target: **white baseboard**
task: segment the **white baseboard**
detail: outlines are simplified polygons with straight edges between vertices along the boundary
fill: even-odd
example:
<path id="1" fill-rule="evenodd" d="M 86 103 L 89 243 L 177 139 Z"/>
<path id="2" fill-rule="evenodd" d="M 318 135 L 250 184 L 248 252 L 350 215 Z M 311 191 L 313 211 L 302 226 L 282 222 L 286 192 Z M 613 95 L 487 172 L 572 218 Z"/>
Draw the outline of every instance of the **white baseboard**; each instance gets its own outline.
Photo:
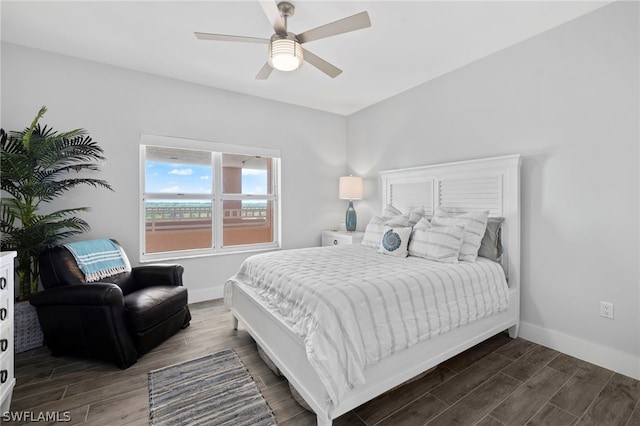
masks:
<path id="1" fill-rule="evenodd" d="M 546 329 L 533 324 L 521 321 L 519 331 L 519 336 L 523 338 L 566 354 L 630 377 L 640 381 L 640 354 L 632 354 L 605 347 L 601 345 L 552 330 Z"/>
<path id="2" fill-rule="evenodd" d="M 224 286 L 217 286 L 203 289 L 188 289 L 188 295 L 189 303 L 194 303 L 206 301 L 216 299 L 222 298 L 224 293 Z"/>

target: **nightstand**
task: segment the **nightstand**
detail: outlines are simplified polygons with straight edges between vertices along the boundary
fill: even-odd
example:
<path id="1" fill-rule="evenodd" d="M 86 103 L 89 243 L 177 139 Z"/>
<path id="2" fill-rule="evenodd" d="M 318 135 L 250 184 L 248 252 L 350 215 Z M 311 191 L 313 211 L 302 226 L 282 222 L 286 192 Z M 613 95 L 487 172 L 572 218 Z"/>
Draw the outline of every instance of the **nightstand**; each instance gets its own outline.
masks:
<path id="1" fill-rule="evenodd" d="M 322 246 L 345 245 L 358 244 L 362 242 L 364 234 L 364 232 L 331 231 L 326 230 L 322 232 Z"/>

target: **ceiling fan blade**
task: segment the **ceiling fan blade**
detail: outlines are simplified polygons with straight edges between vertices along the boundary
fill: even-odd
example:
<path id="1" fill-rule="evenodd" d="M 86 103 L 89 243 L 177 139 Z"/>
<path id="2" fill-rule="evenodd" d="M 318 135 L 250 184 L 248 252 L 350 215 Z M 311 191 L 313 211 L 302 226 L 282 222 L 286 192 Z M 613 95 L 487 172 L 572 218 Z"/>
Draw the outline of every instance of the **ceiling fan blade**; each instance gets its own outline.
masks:
<path id="1" fill-rule="evenodd" d="M 297 35 L 297 39 L 301 44 L 320 39 L 369 27 L 372 25 L 368 14 L 366 11 L 357 14 L 307 31 Z"/>
<path id="2" fill-rule="evenodd" d="M 268 78 L 273 70 L 271 66 L 267 61 L 265 64 L 255 77 L 255 79 L 264 80 Z"/>
<path id="3" fill-rule="evenodd" d="M 245 42 L 256 43 L 267 44 L 271 41 L 268 39 L 231 35 L 215 34 L 198 32 L 194 32 L 197 39 L 204 40 L 226 41 L 237 42 Z"/>
<path id="4" fill-rule="evenodd" d="M 326 74 L 333 78 L 337 76 L 342 73 L 342 70 L 338 68 L 321 58 L 305 49 L 303 56 L 305 61 L 306 61 Z"/>
<path id="5" fill-rule="evenodd" d="M 280 35 L 287 35 L 286 27 L 279 10 L 277 3 L 273 0 L 264 0 L 260 2 L 263 10 L 276 33 Z"/>

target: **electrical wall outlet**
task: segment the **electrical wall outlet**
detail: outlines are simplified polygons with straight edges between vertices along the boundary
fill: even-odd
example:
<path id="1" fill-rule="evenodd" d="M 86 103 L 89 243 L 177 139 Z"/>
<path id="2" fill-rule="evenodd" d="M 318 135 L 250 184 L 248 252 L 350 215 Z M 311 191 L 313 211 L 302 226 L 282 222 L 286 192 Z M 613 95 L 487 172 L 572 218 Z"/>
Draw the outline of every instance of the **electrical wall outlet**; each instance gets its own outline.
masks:
<path id="1" fill-rule="evenodd" d="M 601 317 L 609 318 L 610 319 L 614 319 L 614 305 L 613 303 L 601 301 L 600 304 L 600 313 Z"/>

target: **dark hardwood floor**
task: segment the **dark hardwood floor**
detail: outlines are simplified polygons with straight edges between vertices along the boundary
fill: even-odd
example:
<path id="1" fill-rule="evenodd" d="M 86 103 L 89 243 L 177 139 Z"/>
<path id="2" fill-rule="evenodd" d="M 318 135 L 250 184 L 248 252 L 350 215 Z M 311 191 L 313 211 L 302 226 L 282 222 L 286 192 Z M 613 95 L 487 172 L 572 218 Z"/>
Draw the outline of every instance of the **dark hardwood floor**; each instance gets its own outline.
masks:
<path id="1" fill-rule="evenodd" d="M 522 339 L 511 340 L 505 335 L 498 335 L 446 362 L 422 377 L 382 395 L 335 420 L 334 425 L 508 425 L 607 425 L 640 426 L 640 382 Z M 282 426 L 316 425 L 315 416 L 301 408 L 292 397 L 286 381 L 274 375 L 259 357 L 255 344 L 248 334 L 241 329 L 236 334 L 231 329 L 231 315 L 224 311 L 220 300 L 191 305 L 193 319 L 191 327 L 180 332 L 145 356 L 126 371 L 104 362 L 64 357 L 52 358 L 45 347 L 16 355 L 17 382 L 11 407 L 13 413 L 28 413 L 34 419 L 41 413 L 56 413 L 61 424 L 124 425 L 147 425 L 149 413 L 147 379 L 148 371 L 209 354 L 230 347 L 235 349 L 251 373 Z M 6 422 L 2 424 L 20 424 L 25 422 Z"/>

